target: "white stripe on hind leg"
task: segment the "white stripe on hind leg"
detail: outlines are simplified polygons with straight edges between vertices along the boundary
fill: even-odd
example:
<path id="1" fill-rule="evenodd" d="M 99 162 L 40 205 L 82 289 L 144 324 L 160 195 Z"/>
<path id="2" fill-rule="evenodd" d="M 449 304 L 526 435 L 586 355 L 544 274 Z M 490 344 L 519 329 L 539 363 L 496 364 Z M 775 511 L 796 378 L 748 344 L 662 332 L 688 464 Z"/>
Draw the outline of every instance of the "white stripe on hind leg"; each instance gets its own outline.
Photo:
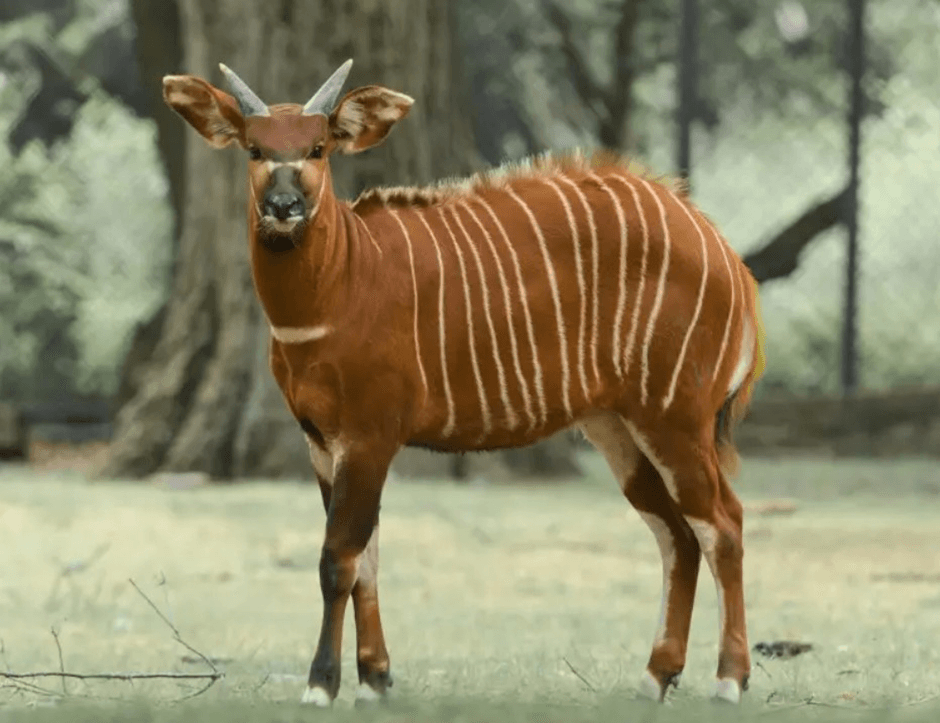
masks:
<path id="1" fill-rule="evenodd" d="M 702 553 L 705 558 L 715 582 L 717 593 L 719 621 L 719 641 L 723 640 L 723 632 L 725 620 L 725 604 L 723 591 L 718 573 L 716 553 L 718 532 L 714 525 L 706 521 L 689 516 L 683 516 L 692 529 L 699 543 Z"/>
<path id="2" fill-rule="evenodd" d="M 634 424 L 624 419 L 623 422 L 637 446 L 643 454 L 650 462 L 659 474 L 671 498 L 678 504 L 679 498 L 678 487 L 675 480 L 675 476 L 669 468 L 660 460 L 656 456 L 649 441 L 642 435 Z"/>
<path id="3" fill-rule="evenodd" d="M 639 512 L 640 516 L 651 530 L 658 544 L 662 559 L 663 577 L 660 621 L 654 641 L 654 646 L 662 642 L 666 636 L 666 624 L 668 613 L 668 605 L 671 588 L 672 575 L 676 562 L 676 551 L 672 533 L 665 521 L 657 515 L 645 512 Z"/>
<path id="4" fill-rule="evenodd" d="M 718 574 L 716 553 L 718 532 L 714 525 L 706 521 L 685 515 L 686 520 L 695 534 L 715 582 L 717 594 L 719 623 L 719 641 L 723 641 L 723 636 L 726 617 L 726 606 L 723 588 Z M 730 678 L 720 678 L 715 681 L 712 697 L 717 700 L 738 704 L 741 698 L 741 687 L 737 680 Z"/>

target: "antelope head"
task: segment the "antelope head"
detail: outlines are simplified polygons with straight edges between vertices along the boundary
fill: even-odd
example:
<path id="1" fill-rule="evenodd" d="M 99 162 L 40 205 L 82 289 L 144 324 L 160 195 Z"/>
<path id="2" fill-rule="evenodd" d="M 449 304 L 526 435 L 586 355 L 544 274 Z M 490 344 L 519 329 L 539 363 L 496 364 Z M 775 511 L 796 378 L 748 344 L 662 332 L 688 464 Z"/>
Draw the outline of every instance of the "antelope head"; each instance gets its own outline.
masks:
<path id="1" fill-rule="evenodd" d="M 414 100 L 408 96 L 374 84 L 348 92 L 337 104 L 337 99 L 352 65 L 352 60 L 346 60 L 304 106 L 293 104 L 267 105 L 226 65 L 219 65 L 231 93 L 220 90 L 201 78 L 187 75 L 163 77 L 164 101 L 178 113 L 214 148 L 223 148 L 234 143 L 246 151 L 248 156 L 250 223 L 259 241 L 270 250 L 285 250 L 299 246 L 304 238 L 304 229 L 313 223 L 325 199 L 333 194 L 328 159 L 333 152 L 356 153 L 382 142 L 396 122 L 407 115 Z"/>

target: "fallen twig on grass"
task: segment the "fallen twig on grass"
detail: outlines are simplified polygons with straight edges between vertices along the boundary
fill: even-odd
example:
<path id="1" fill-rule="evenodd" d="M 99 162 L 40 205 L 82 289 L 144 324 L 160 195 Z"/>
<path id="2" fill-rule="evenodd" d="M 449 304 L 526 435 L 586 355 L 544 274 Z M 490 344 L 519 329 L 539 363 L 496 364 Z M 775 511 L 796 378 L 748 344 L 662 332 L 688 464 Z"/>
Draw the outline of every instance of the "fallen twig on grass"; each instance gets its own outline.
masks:
<path id="1" fill-rule="evenodd" d="M 217 680 L 225 676 L 223 672 L 212 673 L 182 673 L 168 672 L 146 673 L 73 673 L 62 671 L 40 671 L 42 672 L 22 673 L 0 672 L 0 678 L 12 680 L 27 680 L 41 678 L 58 678 L 84 680 L 107 680 L 128 681 L 150 679 L 199 679 L 204 680 L 208 679 Z"/>
<path id="2" fill-rule="evenodd" d="M 219 680 L 225 677 L 225 673 L 218 670 L 213 660 L 185 641 L 176 627 L 132 579 L 128 579 L 130 583 L 157 615 L 172 631 L 174 640 L 191 652 L 193 656 L 184 656 L 188 662 L 203 662 L 212 672 L 204 673 L 153 672 L 116 672 L 80 673 L 66 672 L 64 664 L 64 658 L 58 632 L 54 627 L 50 629 L 57 648 L 60 669 L 56 671 L 44 671 L 25 673 L 15 673 L 9 670 L 8 663 L 6 671 L 0 671 L 0 678 L 11 682 L 10 686 L 0 686 L 1 689 L 10 687 L 19 692 L 26 692 L 53 697 L 70 697 L 66 684 L 67 680 L 92 680 L 133 682 L 139 680 L 197 680 L 206 681 L 205 686 L 177 700 L 187 700 L 202 694 L 210 688 Z M 61 694 L 37 685 L 30 681 L 47 678 L 59 678 L 63 686 Z M 0 652 L 5 662 L 5 650 L 0 642 Z"/>
<path id="3" fill-rule="evenodd" d="M 68 695 L 68 691 L 66 685 L 66 679 L 63 654 L 58 634 L 58 632 L 54 626 L 49 629 L 52 635 L 57 649 L 61 675 L 61 682 L 63 695 Z"/>
<path id="4" fill-rule="evenodd" d="M 566 657 L 562 657 L 563 661 L 574 675 L 592 692 L 597 692 L 597 689 L 576 669 Z"/>
<path id="5" fill-rule="evenodd" d="M 186 642 L 181 636 L 180 632 L 176 627 L 145 593 L 140 589 L 133 579 L 129 579 L 129 582 L 154 611 L 160 617 L 173 633 L 174 639 L 207 665 L 214 673 L 218 673 L 217 667 L 209 658 Z"/>

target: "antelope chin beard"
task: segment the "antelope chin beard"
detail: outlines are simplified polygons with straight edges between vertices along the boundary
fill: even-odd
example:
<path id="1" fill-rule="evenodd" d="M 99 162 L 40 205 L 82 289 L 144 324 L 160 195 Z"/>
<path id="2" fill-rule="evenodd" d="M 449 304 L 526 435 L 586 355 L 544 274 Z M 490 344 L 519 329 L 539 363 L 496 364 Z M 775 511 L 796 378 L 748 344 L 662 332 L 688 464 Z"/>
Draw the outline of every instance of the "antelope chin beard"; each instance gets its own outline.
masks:
<path id="1" fill-rule="evenodd" d="M 300 247 L 306 225 L 306 217 L 296 217 L 286 220 L 281 220 L 268 216 L 264 216 L 258 221 L 257 235 L 258 239 L 263 246 L 270 251 L 277 252 L 288 251 Z"/>

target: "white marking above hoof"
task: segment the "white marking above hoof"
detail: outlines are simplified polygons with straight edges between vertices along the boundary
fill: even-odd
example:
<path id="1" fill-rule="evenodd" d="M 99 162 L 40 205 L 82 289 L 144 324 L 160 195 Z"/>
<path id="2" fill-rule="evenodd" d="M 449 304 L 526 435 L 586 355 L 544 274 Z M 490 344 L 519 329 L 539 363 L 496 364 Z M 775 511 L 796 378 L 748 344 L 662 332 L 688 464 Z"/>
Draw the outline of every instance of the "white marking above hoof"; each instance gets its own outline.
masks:
<path id="1" fill-rule="evenodd" d="M 640 680 L 638 686 L 638 697 L 656 702 L 662 702 L 664 693 L 661 685 L 655 677 L 647 670 L 646 670 Z"/>
<path id="2" fill-rule="evenodd" d="M 366 704 L 381 702 L 385 696 L 381 693 L 373 689 L 372 687 L 365 683 L 360 683 L 356 691 L 356 704 Z"/>
<path id="3" fill-rule="evenodd" d="M 320 687 L 307 687 L 302 696 L 301 703 L 308 704 L 318 707 L 325 708 L 331 707 L 332 703 L 332 699 L 327 691 Z"/>
<path id="4" fill-rule="evenodd" d="M 722 701 L 734 704 L 739 704 L 741 699 L 741 690 L 740 686 L 736 680 L 729 678 L 723 678 L 716 681 L 713 694 L 713 698 L 718 701 Z"/>

